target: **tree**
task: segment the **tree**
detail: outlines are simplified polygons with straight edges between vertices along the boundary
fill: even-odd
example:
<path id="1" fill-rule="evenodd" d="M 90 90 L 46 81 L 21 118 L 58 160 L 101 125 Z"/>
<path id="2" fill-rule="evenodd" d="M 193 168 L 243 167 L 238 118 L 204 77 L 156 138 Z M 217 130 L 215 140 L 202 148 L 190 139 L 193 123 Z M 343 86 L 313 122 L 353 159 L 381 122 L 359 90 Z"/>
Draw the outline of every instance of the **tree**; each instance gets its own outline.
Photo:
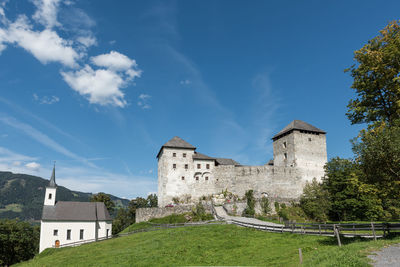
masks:
<path id="1" fill-rule="evenodd" d="M 149 194 L 147 198 L 148 206 L 151 207 L 157 207 L 158 205 L 158 199 L 156 194 L 150 194 L 150 196 Z"/>
<path id="2" fill-rule="evenodd" d="M 303 189 L 303 193 L 300 198 L 300 206 L 306 215 L 310 218 L 317 221 L 322 222 L 327 221 L 331 205 L 329 199 L 329 192 L 325 189 L 321 183 L 318 183 L 316 179 L 314 178 L 311 183 L 307 183 Z"/>
<path id="3" fill-rule="evenodd" d="M 375 123 L 369 126 L 368 130 L 362 130 L 358 138 L 353 141 L 353 150 L 356 156 L 356 159 L 360 166 L 365 176 L 366 183 L 373 185 L 378 191 L 379 197 L 382 201 L 383 208 L 386 213 L 386 217 L 390 217 L 394 219 L 400 218 L 400 134 L 400 125 L 399 121 L 395 121 L 390 125 L 384 122 Z"/>
<path id="4" fill-rule="evenodd" d="M 100 193 L 92 195 L 91 200 L 91 202 L 103 202 L 105 205 L 108 211 L 111 213 L 114 211 L 115 205 L 115 204 L 111 199 L 109 195 L 102 192 L 100 192 Z"/>
<path id="5" fill-rule="evenodd" d="M 4 220 L 0 220 L 0 266 L 6 266 L 31 259 L 38 252 L 39 238 L 39 227 L 33 227 L 28 223 L 23 221 L 3 219 Z"/>
<path id="6" fill-rule="evenodd" d="M 368 123 L 378 121 L 385 121 L 390 124 L 400 117 L 400 27 L 399 22 L 395 21 L 390 23 L 381 31 L 379 35 L 371 40 L 359 50 L 354 52 L 354 58 L 357 63 L 344 71 L 350 71 L 351 75 L 354 79 L 353 83 L 351 87 L 356 91 L 357 97 L 349 102 L 347 115 L 352 124 L 363 123 Z"/>
<path id="7" fill-rule="evenodd" d="M 131 224 L 134 223 L 134 217 L 132 222 L 132 218 L 129 215 L 128 211 L 124 208 L 120 208 L 119 210 L 118 208 L 117 214 L 114 220 L 113 219 L 112 232 L 113 235 L 119 233 Z"/>
<path id="8" fill-rule="evenodd" d="M 264 215 L 268 215 L 272 210 L 272 208 L 270 206 L 270 202 L 268 198 L 264 196 L 263 196 L 260 203 L 261 209 Z"/>
<path id="9" fill-rule="evenodd" d="M 250 217 L 254 217 L 255 213 L 255 203 L 254 192 L 253 190 L 250 190 L 246 191 L 245 195 L 247 202 L 247 207 L 244 209 L 243 214 L 245 216 Z"/>

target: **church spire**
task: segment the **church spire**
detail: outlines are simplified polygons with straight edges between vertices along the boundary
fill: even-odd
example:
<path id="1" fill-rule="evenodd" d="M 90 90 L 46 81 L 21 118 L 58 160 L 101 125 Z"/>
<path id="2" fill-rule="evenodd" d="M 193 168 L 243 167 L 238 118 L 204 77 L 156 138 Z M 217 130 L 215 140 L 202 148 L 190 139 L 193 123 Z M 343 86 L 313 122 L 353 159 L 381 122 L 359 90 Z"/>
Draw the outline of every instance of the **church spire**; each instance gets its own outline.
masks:
<path id="1" fill-rule="evenodd" d="M 55 161 L 54 164 L 52 174 L 50 180 L 49 187 L 55 187 L 57 186 L 55 180 Z"/>

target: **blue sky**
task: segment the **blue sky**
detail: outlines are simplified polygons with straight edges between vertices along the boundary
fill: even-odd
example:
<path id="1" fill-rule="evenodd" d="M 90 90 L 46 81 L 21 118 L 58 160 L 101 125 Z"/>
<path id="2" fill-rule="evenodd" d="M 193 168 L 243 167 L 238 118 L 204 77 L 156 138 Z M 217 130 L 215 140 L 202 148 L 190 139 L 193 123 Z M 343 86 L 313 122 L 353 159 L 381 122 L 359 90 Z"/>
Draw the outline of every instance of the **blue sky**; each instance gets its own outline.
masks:
<path id="1" fill-rule="evenodd" d="M 389 22 L 399 18 L 400 1 L 323 1 L 105 1 L 53 0 L 7 1 L 1 0 L 0 8 L 0 170 L 32 174 L 47 178 L 51 175 L 52 161 L 57 160 L 57 183 L 73 189 L 88 192 L 102 191 L 129 198 L 146 195 L 157 190 L 157 166 L 156 155 L 161 145 L 176 135 L 197 146 L 198 151 L 213 156 L 228 157 L 249 165 L 265 164 L 272 156 L 272 136 L 294 119 L 303 120 L 327 131 L 328 157 L 352 157 L 350 139 L 356 136 L 361 126 L 351 126 L 345 115 L 347 102 L 354 96 L 350 87 L 352 80 L 343 70 L 353 64 L 353 51 L 360 48 Z"/>

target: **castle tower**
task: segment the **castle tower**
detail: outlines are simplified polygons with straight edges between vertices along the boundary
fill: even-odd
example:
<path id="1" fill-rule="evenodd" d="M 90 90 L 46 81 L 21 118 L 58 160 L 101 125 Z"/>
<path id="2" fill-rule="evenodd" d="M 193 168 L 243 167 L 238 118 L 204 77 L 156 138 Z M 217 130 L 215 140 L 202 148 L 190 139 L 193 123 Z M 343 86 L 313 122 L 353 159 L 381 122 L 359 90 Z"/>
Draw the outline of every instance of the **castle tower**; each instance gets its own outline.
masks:
<path id="1" fill-rule="evenodd" d="M 274 158 L 274 166 L 279 167 L 294 167 L 300 171 L 303 181 L 310 181 L 315 177 L 319 182 L 324 175 L 324 166 L 327 162 L 326 139 L 326 132 L 300 120 L 294 120 L 282 130 L 272 138 L 273 142 Z"/>
<path id="2" fill-rule="evenodd" d="M 44 203 L 45 206 L 53 206 L 55 205 L 56 197 L 56 192 L 57 186 L 55 180 L 55 166 L 54 164 L 52 173 L 49 184 L 46 188 Z"/>
<path id="3" fill-rule="evenodd" d="M 192 177 L 194 172 L 193 163 L 193 157 L 196 147 L 195 147 L 179 137 L 176 136 L 162 146 L 157 156 L 158 160 L 158 206 L 163 207 L 172 202 L 172 198 L 182 193 L 185 189 L 186 183 L 183 183 Z"/>

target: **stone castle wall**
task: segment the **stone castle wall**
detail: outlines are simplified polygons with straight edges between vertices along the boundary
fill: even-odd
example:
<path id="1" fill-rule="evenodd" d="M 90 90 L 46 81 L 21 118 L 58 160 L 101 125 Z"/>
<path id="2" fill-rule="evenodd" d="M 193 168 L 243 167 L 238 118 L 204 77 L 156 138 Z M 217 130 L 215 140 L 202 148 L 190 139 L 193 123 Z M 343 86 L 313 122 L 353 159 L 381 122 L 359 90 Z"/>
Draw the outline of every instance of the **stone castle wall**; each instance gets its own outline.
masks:
<path id="1" fill-rule="evenodd" d="M 162 207 L 144 208 L 140 208 L 136 210 L 135 222 L 137 223 L 150 220 L 150 219 L 155 218 L 160 218 L 174 214 L 181 214 L 191 212 L 195 205 L 191 204 L 192 205 L 180 205 L 172 207 Z M 206 213 L 212 213 L 211 209 L 211 205 L 207 204 L 203 204 L 203 205 L 205 209 Z"/>

